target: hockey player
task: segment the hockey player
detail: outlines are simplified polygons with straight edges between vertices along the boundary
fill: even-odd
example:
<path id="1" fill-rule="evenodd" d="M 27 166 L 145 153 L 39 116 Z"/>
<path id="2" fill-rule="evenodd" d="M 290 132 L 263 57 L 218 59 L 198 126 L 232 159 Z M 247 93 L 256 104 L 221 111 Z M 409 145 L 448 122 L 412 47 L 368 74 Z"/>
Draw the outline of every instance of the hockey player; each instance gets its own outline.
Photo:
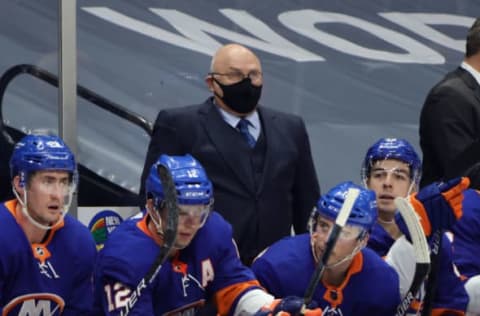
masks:
<path id="1" fill-rule="evenodd" d="M 250 269 L 242 265 L 232 238 L 231 226 L 217 213 L 211 210 L 213 202 L 213 187 L 202 166 L 191 155 L 179 156 L 162 155 L 152 167 L 145 184 L 147 197 L 145 212 L 124 221 L 111 235 L 100 253 L 95 273 L 95 300 L 96 314 L 113 315 L 122 315 L 128 305 L 129 315 L 194 315 L 197 309 L 210 299 L 215 301 L 219 315 L 275 315 L 282 311 L 294 314 L 300 310 L 303 299 L 291 297 L 283 300 L 275 300 L 261 288 Z M 158 174 L 159 165 L 166 167 L 170 171 L 176 188 L 178 204 L 178 224 L 175 243 L 167 260 L 160 269 L 153 282 L 138 292 L 136 287 L 152 265 L 164 241 L 165 219 L 164 189 Z M 321 315 L 321 309 L 307 311 L 306 315 Z M 131 295 L 135 295 L 135 304 L 128 303 Z"/>
<path id="2" fill-rule="evenodd" d="M 290 295 L 303 296 L 318 263 L 322 258 L 326 242 L 335 220 L 344 202 L 345 196 L 349 188 L 357 188 L 361 191 L 354 205 L 350 215 L 326 264 L 322 277 L 314 293 L 313 298 L 326 315 L 351 315 L 360 316 L 383 315 L 394 315 L 400 300 L 398 275 L 386 262 L 366 246 L 372 226 L 376 223 L 377 211 L 374 192 L 362 188 L 350 182 L 345 182 L 337 185 L 320 198 L 311 216 L 310 227 L 311 233 L 285 238 L 273 244 L 254 261 L 252 268 L 261 284 L 272 294 L 279 297 Z"/>
<path id="3" fill-rule="evenodd" d="M 480 251 L 480 191 L 472 189 L 466 189 L 462 195 L 462 199 L 458 199 L 458 212 L 455 212 L 460 216 L 454 216 L 459 220 L 443 220 L 444 223 L 443 228 L 448 231 L 446 234 L 451 242 L 452 246 L 453 261 L 464 282 L 469 298 L 467 310 L 467 316 L 476 316 L 480 315 L 480 261 L 478 255 Z M 408 254 L 404 251 L 396 257 L 404 259 Z M 417 200 L 422 197 L 424 189 L 422 189 L 416 197 Z M 476 184 L 479 179 L 472 179 Z M 393 247 L 400 248 L 396 243 Z"/>
<path id="4" fill-rule="evenodd" d="M 43 135 L 27 135 L 15 145 L 10 162 L 12 188 L 16 199 L 4 202 L 0 207 L 0 246 L 2 253 L 0 257 L 0 310 L 2 315 L 85 315 L 91 313 L 93 300 L 93 290 L 92 277 L 96 253 L 95 244 L 89 230 L 75 219 L 67 215 L 71 200 L 77 184 L 77 171 L 74 155 L 59 137 Z"/>
<path id="5" fill-rule="evenodd" d="M 464 191 L 464 198 L 462 204 L 463 215 L 452 227 L 448 234 L 452 241 L 453 253 L 453 260 L 458 269 L 459 273 L 465 278 L 465 286 L 470 298 L 467 315 L 472 316 L 476 316 L 480 315 L 480 258 L 478 255 L 480 252 L 480 191 L 472 189 Z"/>
<path id="6" fill-rule="evenodd" d="M 377 222 L 373 227 L 371 237 L 367 245 L 382 256 L 386 255 L 396 240 L 400 243 L 406 243 L 402 233 L 395 219 L 397 211 L 393 201 L 395 197 L 405 197 L 416 191 L 420 179 L 421 162 L 413 147 L 406 140 L 393 138 L 382 138 L 369 148 L 362 165 L 361 177 L 366 187 L 376 192 L 379 215 Z M 459 277 L 455 274 L 452 258 L 451 245 L 447 238 L 443 236 L 438 275 L 438 285 L 433 295 L 433 304 L 432 315 L 464 315 L 468 301 L 468 297 Z M 405 273 L 404 262 L 398 262 L 406 258 L 402 252 L 392 252 L 388 260 L 394 266 L 400 276 L 401 292 L 403 296 L 407 290 L 413 277 L 413 269 L 409 269 L 412 273 Z M 411 199 L 417 210 L 423 208 L 422 204 L 426 204 L 427 195 L 440 195 L 437 185 L 434 184 L 425 188 Z M 426 223 L 442 216 L 435 216 L 431 213 L 424 216 L 422 222 L 427 235 L 431 236 L 431 228 L 426 230 Z M 436 215 L 442 214 L 455 218 L 449 211 L 436 209 Z M 444 186 L 444 190 L 450 189 L 450 186 Z M 428 211 L 430 212 L 436 207 L 430 207 Z M 436 228 L 439 223 L 432 223 Z M 415 261 L 410 260 L 411 267 Z"/>

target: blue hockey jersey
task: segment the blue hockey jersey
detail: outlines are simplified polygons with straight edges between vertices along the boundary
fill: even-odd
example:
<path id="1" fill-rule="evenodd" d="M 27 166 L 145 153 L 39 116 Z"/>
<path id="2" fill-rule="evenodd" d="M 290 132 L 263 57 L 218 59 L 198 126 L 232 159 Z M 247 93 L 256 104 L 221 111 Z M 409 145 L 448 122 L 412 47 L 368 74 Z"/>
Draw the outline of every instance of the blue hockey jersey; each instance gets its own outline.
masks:
<path id="1" fill-rule="evenodd" d="M 214 298 L 220 315 L 226 315 L 234 309 L 241 295 L 252 289 L 260 288 L 251 270 L 242 265 L 232 238 L 231 226 L 216 212 L 212 212 L 204 225 L 197 233 L 190 244 L 165 262 L 151 285 L 144 288 L 129 315 L 192 315 L 207 299 Z M 141 214 L 125 221 L 113 232 L 100 252 L 95 275 L 95 304 L 97 313 L 107 315 L 118 315 L 126 305 L 131 291 L 147 273 L 154 261 L 160 249 L 153 239 L 147 227 L 147 216 Z"/>
<path id="2" fill-rule="evenodd" d="M 2 315 L 27 315 L 31 316 L 52 315 L 86 315 L 91 312 L 93 301 L 93 287 L 92 278 L 96 253 L 94 240 L 87 228 L 75 219 L 67 215 L 61 224 L 52 229 L 44 243 L 30 244 L 24 232 L 17 222 L 15 215 L 16 199 L 0 205 L 0 245 L 2 252 L 0 259 L 0 306 Z"/>
<path id="3" fill-rule="evenodd" d="M 472 189 L 464 191 L 463 210 L 463 216 L 455 224 L 452 228 L 453 237 L 452 241 L 454 262 L 463 276 L 470 277 L 480 274 L 480 192 Z"/>
<path id="4" fill-rule="evenodd" d="M 320 281 L 314 293 L 313 298 L 323 310 L 324 315 L 351 315 L 360 316 L 383 315 L 394 315 L 396 308 L 400 302 L 399 281 L 396 272 L 381 258 L 370 249 L 364 249 L 354 257 L 343 283 L 337 287 L 326 284 Z M 278 298 L 292 295 L 303 297 L 303 296 L 316 267 L 311 250 L 309 233 L 296 236 L 284 238 L 271 246 L 254 261 L 252 268 L 260 283 L 271 293 Z"/>

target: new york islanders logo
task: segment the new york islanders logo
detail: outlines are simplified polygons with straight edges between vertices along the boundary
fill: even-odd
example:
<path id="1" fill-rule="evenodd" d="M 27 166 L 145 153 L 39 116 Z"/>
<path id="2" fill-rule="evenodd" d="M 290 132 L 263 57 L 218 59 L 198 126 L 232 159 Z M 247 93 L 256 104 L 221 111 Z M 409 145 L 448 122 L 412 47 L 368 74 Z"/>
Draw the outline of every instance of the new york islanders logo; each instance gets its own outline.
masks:
<path id="1" fill-rule="evenodd" d="M 323 311 L 322 316 L 343 316 L 341 309 L 334 308 L 330 307 L 325 307 Z"/>
<path id="2" fill-rule="evenodd" d="M 50 293 L 33 293 L 19 296 L 10 301 L 3 309 L 2 316 L 11 316 L 15 315 L 22 316 L 28 316 L 61 315 L 62 312 L 65 306 L 64 300 L 58 295 Z"/>

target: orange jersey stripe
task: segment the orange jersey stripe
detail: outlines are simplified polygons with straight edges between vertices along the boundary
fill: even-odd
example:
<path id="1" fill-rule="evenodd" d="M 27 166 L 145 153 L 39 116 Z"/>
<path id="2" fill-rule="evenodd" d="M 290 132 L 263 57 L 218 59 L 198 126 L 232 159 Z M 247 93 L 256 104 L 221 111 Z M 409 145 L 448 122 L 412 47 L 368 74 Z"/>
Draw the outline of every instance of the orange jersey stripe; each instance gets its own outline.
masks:
<path id="1" fill-rule="evenodd" d="M 457 219 L 461 218 L 463 214 L 463 200 L 464 196 L 462 192 L 469 186 L 470 182 L 469 178 L 465 177 L 462 177 L 461 182 L 450 190 L 441 193 L 442 195 L 451 207 L 456 218 Z"/>
<path id="2" fill-rule="evenodd" d="M 326 289 L 323 298 L 334 308 L 341 304 L 343 300 L 343 290 L 346 286 L 350 280 L 351 276 L 361 271 L 363 266 L 363 256 L 362 252 L 358 252 L 354 257 L 350 266 L 347 271 L 347 275 L 345 277 L 344 281 L 338 286 L 332 286 L 328 284 L 322 280 L 322 282 Z"/>
<path id="3" fill-rule="evenodd" d="M 51 241 L 56 231 L 64 226 L 64 221 L 62 220 L 59 224 L 55 225 L 48 234 L 46 241 L 42 243 L 31 243 L 32 250 L 34 257 L 42 263 L 44 263 L 51 255 L 47 248 L 48 245 Z M 18 204 L 18 200 L 15 199 L 5 202 L 6 207 L 18 223 L 19 223 L 18 217 L 16 211 L 17 206 Z"/>
<path id="4" fill-rule="evenodd" d="M 256 280 L 250 280 L 252 281 L 237 283 L 229 286 L 219 291 L 215 294 L 215 299 L 218 312 L 219 315 L 228 315 L 232 305 L 239 295 L 248 289 L 252 287 L 256 287 L 260 288 L 260 283 Z"/>

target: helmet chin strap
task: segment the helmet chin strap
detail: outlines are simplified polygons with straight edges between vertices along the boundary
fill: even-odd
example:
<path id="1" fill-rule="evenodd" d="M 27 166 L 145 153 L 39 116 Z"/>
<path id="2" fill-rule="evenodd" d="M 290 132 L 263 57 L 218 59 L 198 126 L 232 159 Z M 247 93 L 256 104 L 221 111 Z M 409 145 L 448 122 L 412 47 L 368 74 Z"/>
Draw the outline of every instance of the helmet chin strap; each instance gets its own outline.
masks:
<path id="1" fill-rule="evenodd" d="M 329 265 L 325 264 L 325 269 L 330 269 L 335 267 L 343 263 L 348 260 L 352 259 L 360 250 L 364 248 L 364 245 L 360 244 L 354 248 L 350 254 L 346 256 L 342 259 L 334 263 Z M 315 243 L 313 239 L 311 241 L 311 248 L 314 259 L 317 263 L 321 260 L 315 250 Z"/>
<path id="2" fill-rule="evenodd" d="M 155 210 L 158 215 L 158 221 L 155 217 L 151 212 L 147 205 L 147 209 L 149 213 L 150 218 L 154 224 L 155 226 L 157 235 L 163 239 L 164 235 L 162 224 L 162 220 L 160 214 L 160 213 L 154 206 L 154 212 Z M 180 247 L 175 243 L 172 248 L 178 250 L 185 248 L 186 247 Z"/>
<path id="3" fill-rule="evenodd" d="M 36 227 L 44 230 L 48 230 L 53 228 L 60 224 L 63 220 L 69 209 L 71 202 L 73 193 L 73 189 L 70 190 L 69 195 L 69 203 L 65 205 L 64 204 L 64 209 L 61 213 L 61 215 L 57 222 L 52 225 L 48 226 L 42 224 L 37 221 L 29 214 L 27 204 L 27 191 L 25 188 L 24 193 L 24 199 L 22 200 L 19 195 L 15 188 L 13 186 L 12 190 L 19 203 L 20 203 L 22 207 L 21 207 L 23 215 Z"/>
<path id="4" fill-rule="evenodd" d="M 416 191 L 416 183 L 412 180 L 410 185 L 408 189 L 406 197 L 407 197 L 415 191 Z"/>
<path id="5" fill-rule="evenodd" d="M 156 211 L 158 215 L 158 221 L 153 214 L 149 211 L 150 218 L 154 224 L 155 226 L 157 235 L 158 235 L 163 238 L 164 234 L 163 232 L 162 221 L 160 214 L 160 213 L 154 206 L 154 211 Z"/>
<path id="6" fill-rule="evenodd" d="M 335 263 L 329 265 L 325 265 L 326 270 L 327 269 L 330 269 L 335 267 L 343 263 L 348 260 L 352 259 L 364 246 L 360 244 L 355 247 L 351 254 L 347 256 Z"/>

